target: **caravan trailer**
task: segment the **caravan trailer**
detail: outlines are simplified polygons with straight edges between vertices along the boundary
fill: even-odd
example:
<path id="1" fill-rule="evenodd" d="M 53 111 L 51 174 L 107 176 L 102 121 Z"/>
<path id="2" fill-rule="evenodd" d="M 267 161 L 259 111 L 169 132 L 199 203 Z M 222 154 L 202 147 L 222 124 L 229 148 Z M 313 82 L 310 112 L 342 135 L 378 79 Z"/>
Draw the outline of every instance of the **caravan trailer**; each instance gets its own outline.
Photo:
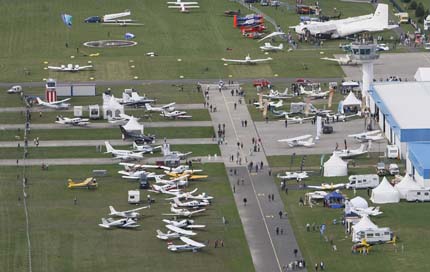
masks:
<path id="1" fill-rule="evenodd" d="M 349 189 L 353 189 L 353 188 L 357 189 L 374 188 L 378 186 L 379 184 L 379 179 L 378 175 L 374 174 L 371 174 L 367 175 L 351 175 L 349 178 L 349 183 L 346 184 L 346 188 Z"/>
<path id="2" fill-rule="evenodd" d="M 420 201 L 421 202 L 430 201 L 430 190 L 426 189 L 420 189 L 416 190 L 409 190 L 406 194 L 406 200 L 410 202 L 416 201 L 416 202 Z"/>
<path id="3" fill-rule="evenodd" d="M 377 229 L 372 229 L 362 230 L 356 233 L 353 237 L 352 241 L 355 242 L 359 242 L 365 239 L 367 243 L 372 244 L 390 242 L 393 238 L 393 234 L 390 228 L 375 228 Z"/>

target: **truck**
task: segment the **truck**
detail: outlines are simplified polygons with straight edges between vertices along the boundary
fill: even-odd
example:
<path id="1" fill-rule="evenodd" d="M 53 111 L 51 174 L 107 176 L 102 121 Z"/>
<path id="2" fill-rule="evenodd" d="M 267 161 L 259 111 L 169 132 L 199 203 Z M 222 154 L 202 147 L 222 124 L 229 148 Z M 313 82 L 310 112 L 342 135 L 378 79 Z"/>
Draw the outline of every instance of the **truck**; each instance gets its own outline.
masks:
<path id="1" fill-rule="evenodd" d="M 349 189 L 357 189 L 374 188 L 378 186 L 379 184 L 379 179 L 378 175 L 374 174 L 370 174 L 366 175 L 351 175 L 349 178 L 349 183 L 346 184 L 346 188 Z"/>

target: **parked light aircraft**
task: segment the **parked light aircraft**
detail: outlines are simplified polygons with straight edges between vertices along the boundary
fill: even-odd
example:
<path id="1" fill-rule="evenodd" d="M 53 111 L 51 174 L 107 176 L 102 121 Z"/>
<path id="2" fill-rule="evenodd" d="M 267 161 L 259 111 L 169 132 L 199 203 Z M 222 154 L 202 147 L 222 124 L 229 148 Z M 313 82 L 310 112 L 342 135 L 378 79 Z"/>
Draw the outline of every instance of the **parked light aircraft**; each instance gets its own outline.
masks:
<path id="1" fill-rule="evenodd" d="M 192 118 L 192 116 L 190 115 L 185 115 L 188 114 L 184 111 L 180 111 L 174 110 L 176 111 L 169 112 L 165 110 L 159 115 L 167 118 L 178 119 Z"/>
<path id="2" fill-rule="evenodd" d="M 136 142 L 133 142 L 133 150 L 140 152 L 143 152 L 143 154 L 149 153 L 152 154 L 157 150 L 161 150 L 162 145 L 156 146 L 151 146 L 146 144 L 140 145 L 136 144 Z"/>
<path id="3" fill-rule="evenodd" d="M 283 106 L 283 102 L 280 98 L 280 100 L 278 100 L 278 102 L 271 101 L 266 104 L 271 108 L 278 108 Z M 254 104 L 257 108 L 261 109 L 265 107 L 259 102 L 255 102 Z"/>
<path id="4" fill-rule="evenodd" d="M 263 95 L 263 97 L 271 99 L 279 99 L 279 100 L 283 99 L 287 99 L 292 98 L 292 95 L 288 94 L 288 89 L 287 87 L 283 93 L 281 93 L 276 90 L 270 90 L 269 94 L 265 95 Z"/>
<path id="5" fill-rule="evenodd" d="M 22 86 L 18 85 L 14 86 L 13 86 L 9 89 L 7 91 L 8 94 L 21 93 L 22 91 Z"/>
<path id="6" fill-rule="evenodd" d="M 190 217 L 198 213 L 200 213 L 206 210 L 207 209 L 202 209 L 190 211 L 190 210 L 179 208 L 181 209 L 176 209 L 172 204 L 170 210 L 173 213 L 168 214 L 164 214 L 162 215 L 169 216 L 175 216 Z"/>
<path id="7" fill-rule="evenodd" d="M 187 179 L 189 175 L 186 175 L 176 178 L 168 180 L 162 179 L 158 176 L 155 176 L 155 180 L 157 184 L 170 185 L 177 187 L 181 187 L 188 186 L 188 179 Z"/>
<path id="8" fill-rule="evenodd" d="M 180 174 L 172 172 L 166 171 L 164 171 L 167 175 L 176 178 L 181 177 L 187 175 L 189 180 L 195 180 L 208 178 L 208 175 L 200 175 L 190 174 L 189 172 L 185 171 L 185 172 Z"/>
<path id="9" fill-rule="evenodd" d="M 57 71 L 62 72 L 76 72 L 90 68 L 94 67 L 92 65 L 84 66 L 75 65 L 71 64 L 66 64 L 68 65 L 54 66 L 49 66 L 47 67 L 48 69 Z"/>
<path id="10" fill-rule="evenodd" d="M 297 117 L 299 116 L 290 117 L 289 115 L 285 115 L 285 117 L 288 121 L 289 122 L 295 123 L 297 124 L 301 124 L 306 121 L 313 119 L 315 118 L 313 116 L 309 117 Z"/>
<path id="11" fill-rule="evenodd" d="M 175 106 L 174 108 L 175 102 L 174 102 L 158 107 L 154 107 L 149 104 L 150 103 L 145 104 L 145 107 L 147 111 L 152 112 L 162 112 L 166 111 L 171 112 L 175 110 Z"/>
<path id="12" fill-rule="evenodd" d="M 320 88 L 319 89 L 318 91 L 313 90 L 309 91 L 308 91 L 302 86 L 300 86 L 300 93 L 303 94 L 307 95 L 308 97 L 315 98 L 326 98 L 328 96 L 329 92 L 329 91 L 322 92 Z"/>
<path id="13" fill-rule="evenodd" d="M 168 8 L 175 9 L 180 9 L 180 12 L 184 13 L 188 13 L 189 11 L 189 9 L 196 9 L 201 7 L 197 5 L 189 5 L 182 3 L 179 4 L 171 6 L 168 6 Z"/>
<path id="14" fill-rule="evenodd" d="M 278 140 L 278 142 L 285 142 L 291 147 L 303 146 L 306 147 L 311 147 L 315 145 L 314 139 L 313 139 L 312 135 L 304 135 L 302 136 Z"/>
<path id="15" fill-rule="evenodd" d="M 180 239 L 186 244 L 181 245 L 169 244 L 167 248 L 172 251 L 174 252 L 185 251 L 189 250 L 193 252 L 196 252 L 206 246 L 206 245 L 203 244 L 195 241 L 186 237 L 180 237 Z"/>
<path id="16" fill-rule="evenodd" d="M 383 213 L 383 212 L 379 210 L 381 208 L 379 207 L 373 207 L 361 208 L 355 207 L 352 205 L 351 205 L 350 201 L 346 201 L 345 204 L 345 213 L 350 213 L 352 212 L 357 214 L 361 216 L 365 215 L 370 216 L 377 216 Z"/>
<path id="17" fill-rule="evenodd" d="M 122 175 L 121 177 L 125 179 L 129 179 L 136 180 L 141 179 L 142 176 L 146 176 L 146 178 L 150 178 L 161 177 L 165 175 L 158 175 L 152 172 L 148 172 L 143 170 L 130 171 L 126 171 L 122 170 L 117 172 Z"/>
<path id="18" fill-rule="evenodd" d="M 179 151 L 170 151 L 170 145 L 168 144 L 164 144 L 164 146 L 162 148 L 163 156 L 173 156 L 177 157 L 181 160 L 186 159 L 186 157 L 193 153 L 192 152 L 188 152 L 184 153 Z M 193 174 L 188 171 L 187 172 L 191 174 Z M 183 170 L 182 172 L 184 172 Z M 198 172 L 200 172 L 199 170 Z"/>
<path id="19" fill-rule="evenodd" d="M 66 109 L 71 105 L 68 103 L 64 103 L 72 98 L 67 98 L 59 101 L 51 102 L 46 102 L 42 100 L 38 97 L 36 99 L 39 105 L 49 108 L 54 109 Z"/>
<path id="20" fill-rule="evenodd" d="M 135 220 L 131 218 L 126 218 L 115 220 L 111 218 L 106 218 L 108 219 L 102 218 L 102 223 L 98 226 L 109 229 L 113 227 L 124 228 L 135 228 L 139 227 L 139 226 Z"/>
<path id="21" fill-rule="evenodd" d="M 71 189 L 80 188 L 89 189 L 93 189 L 97 188 L 98 184 L 95 178 L 91 177 L 89 177 L 82 181 L 73 181 L 72 179 L 68 179 L 68 188 Z"/>
<path id="22" fill-rule="evenodd" d="M 389 25 L 388 18 L 388 4 L 378 4 L 375 13 L 361 16 L 337 20 L 332 20 L 325 22 L 303 22 L 298 25 L 290 27 L 294 29 L 296 33 L 304 35 L 308 33 L 314 36 L 320 35 L 321 36 L 331 38 L 339 38 L 362 32 L 375 32 L 398 27 L 398 25 Z"/>
<path id="23" fill-rule="evenodd" d="M 140 213 L 136 212 L 147 208 L 149 208 L 149 206 L 139 207 L 139 208 L 123 211 L 116 211 L 113 206 L 109 206 L 110 212 L 109 216 L 113 216 L 127 218 L 136 218 L 140 217 Z"/>
<path id="24" fill-rule="evenodd" d="M 277 177 L 281 179 L 289 180 L 292 179 L 296 179 L 298 181 L 302 181 L 300 180 L 305 179 L 309 177 L 308 172 L 304 171 L 300 172 L 285 172 L 285 175 L 278 174 Z"/>
<path id="25" fill-rule="evenodd" d="M 284 118 L 290 114 L 291 114 L 291 112 L 283 111 L 284 110 L 280 111 L 274 110 L 272 108 L 272 112 L 274 116 L 279 117 L 284 117 Z"/>
<path id="26" fill-rule="evenodd" d="M 171 194 L 175 194 L 181 191 L 178 189 L 176 184 L 165 184 L 161 185 L 153 184 L 151 185 L 151 189 L 149 190 L 148 191 L 156 193 Z"/>
<path id="27" fill-rule="evenodd" d="M 269 57 L 264 59 L 252 59 L 249 54 L 244 58 L 246 59 L 230 59 L 222 58 L 221 60 L 225 62 L 229 62 L 243 64 L 256 64 L 262 62 L 264 62 L 272 60 L 273 59 Z"/>
<path id="28" fill-rule="evenodd" d="M 333 114 L 326 113 L 326 116 L 331 119 L 340 121 L 344 122 L 353 117 L 361 117 L 361 114 L 359 113 L 351 115 L 347 115 L 339 113 Z"/>
<path id="29" fill-rule="evenodd" d="M 178 221 L 170 220 L 166 219 L 161 220 L 169 225 L 172 225 L 177 227 L 191 229 L 201 229 L 207 227 L 204 225 L 194 225 L 194 222 L 196 221 L 189 219 L 184 219 L 180 221 Z"/>
<path id="30" fill-rule="evenodd" d="M 175 202 L 171 205 L 174 206 L 176 208 L 194 208 L 205 207 L 210 205 L 210 202 L 207 200 L 197 201 L 199 200 L 194 200 L 186 202 L 182 202 L 177 198 L 173 198 L 173 202 Z"/>
<path id="31" fill-rule="evenodd" d="M 127 150 L 118 150 L 113 148 L 108 141 L 105 141 L 106 150 L 108 150 L 104 153 L 111 153 L 114 158 L 122 160 L 139 159 L 143 159 L 143 152 L 138 152 Z"/>
<path id="32" fill-rule="evenodd" d="M 152 165 L 140 164 L 124 163 L 120 163 L 120 165 L 122 165 L 128 169 L 163 169 L 169 172 L 169 173 L 182 174 L 191 174 L 196 173 L 204 171 L 200 169 L 190 169 L 188 165 L 181 165 L 177 167 L 171 167 L 160 165 Z"/>
<path id="33" fill-rule="evenodd" d="M 189 236 L 195 236 L 197 233 L 194 232 L 189 230 L 185 230 L 179 227 L 178 227 L 171 225 L 166 225 L 166 229 L 167 228 L 170 230 L 166 233 L 164 233 L 157 229 L 156 231 L 157 233 L 156 237 L 162 240 L 170 240 L 178 238 L 184 236 L 188 237 Z"/>
<path id="34" fill-rule="evenodd" d="M 379 131 L 381 130 L 376 130 L 374 131 L 366 132 L 355 134 L 348 135 L 348 137 L 351 137 L 359 141 L 360 142 L 377 141 L 381 141 L 385 139 L 383 134 Z"/>
<path id="35" fill-rule="evenodd" d="M 58 115 L 56 118 L 56 119 L 55 123 L 68 125 L 77 126 L 85 126 L 89 124 L 89 119 L 83 118 L 73 118 L 63 117 L 62 115 Z"/>
<path id="36" fill-rule="evenodd" d="M 118 102 L 125 105 L 125 106 L 129 106 L 138 107 L 146 104 L 155 102 L 155 100 L 153 99 L 147 98 L 146 95 L 140 96 L 137 92 L 133 91 L 132 91 L 130 96 L 128 93 L 124 92 L 123 95 L 122 99 L 119 99 Z"/>
<path id="37" fill-rule="evenodd" d="M 166 2 L 167 4 L 178 5 L 182 4 L 187 5 L 196 5 L 199 3 L 197 2 L 189 2 L 180 0 L 176 0 L 178 1 Z"/>
<path id="38" fill-rule="evenodd" d="M 144 24 L 138 23 L 135 22 L 137 21 L 129 18 L 123 18 L 131 15 L 131 11 L 130 10 L 126 10 L 126 11 L 118 13 L 111 14 L 107 14 L 102 17 L 102 24 L 105 25 L 112 25 L 127 26 L 131 26 L 142 25 Z"/>
<path id="39" fill-rule="evenodd" d="M 345 188 L 345 184 L 343 183 L 336 184 L 330 183 L 332 184 L 322 183 L 321 186 L 313 185 L 307 185 L 306 188 L 308 188 L 320 190 L 334 190 L 338 189 Z"/>
<path id="40" fill-rule="evenodd" d="M 281 43 L 277 46 L 272 45 L 271 43 L 266 43 L 262 46 L 260 46 L 260 49 L 263 51 L 282 51 L 284 48 L 282 43 Z"/>
<path id="41" fill-rule="evenodd" d="M 345 55 L 345 57 L 334 58 L 330 58 L 326 57 L 320 59 L 322 60 L 333 61 L 338 63 L 340 65 L 356 65 L 360 64 L 357 60 L 353 59 L 351 59 L 349 55 Z"/>
<path id="42" fill-rule="evenodd" d="M 208 196 L 206 193 L 202 193 L 198 195 L 192 195 L 198 190 L 197 188 L 192 191 L 188 192 L 182 192 L 177 190 L 175 191 L 172 190 L 172 191 L 161 190 L 161 193 L 165 194 L 169 194 L 175 196 L 167 199 L 169 200 L 172 200 L 173 198 L 186 199 L 205 200 L 212 200 L 213 198 L 212 196 Z"/>
<path id="43" fill-rule="evenodd" d="M 334 151 L 333 153 L 336 154 L 341 158 L 350 158 L 355 157 L 360 155 L 365 154 L 368 152 L 365 148 L 365 146 L 366 145 L 362 144 L 361 145 L 358 149 L 350 150 L 349 149 L 339 150 Z"/>

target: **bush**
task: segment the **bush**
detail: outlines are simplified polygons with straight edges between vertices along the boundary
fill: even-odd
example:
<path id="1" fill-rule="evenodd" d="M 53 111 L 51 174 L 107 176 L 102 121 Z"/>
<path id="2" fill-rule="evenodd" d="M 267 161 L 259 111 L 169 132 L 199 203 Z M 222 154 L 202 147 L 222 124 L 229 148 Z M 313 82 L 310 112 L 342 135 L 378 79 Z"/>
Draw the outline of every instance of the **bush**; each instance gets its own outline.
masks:
<path id="1" fill-rule="evenodd" d="M 413 0 L 410 4 L 408 9 L 413 10 L 415 10 L 417 7 L 417 3 L 414 1 Z"/>
<path id="2" fill-rule="evenodd" d="M 401 0 L 401 2 L 406 3 L 410 3 L 412 1 L 410 0 Z"/>
<path id="3" fill-rule="evenodd" d="M 420 2 L 416 8 L 415 12 L 415 16 L 418 18 L 420 18 L 424 17 L 425 13 L 424 7 L 422 3 Z"/>

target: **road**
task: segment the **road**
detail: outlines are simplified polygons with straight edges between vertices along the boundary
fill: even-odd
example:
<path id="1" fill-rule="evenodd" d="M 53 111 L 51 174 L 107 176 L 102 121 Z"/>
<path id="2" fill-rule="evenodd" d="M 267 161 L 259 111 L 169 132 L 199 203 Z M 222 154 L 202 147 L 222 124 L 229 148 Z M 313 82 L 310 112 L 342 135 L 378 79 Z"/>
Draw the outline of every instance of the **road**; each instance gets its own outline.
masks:
<path id="1" fill-rule="evenodd" d="M 175 108 L 179 110 L 201 109 L 204 109 L 204 105 L 200 104 L 175 104 Z M 24 111 L 27 109 L 24 107 L 2 107 L 4 108 L 0 108 L 0 112 L 19 112 Z M 35 107 L 31 109 L 33 110 L 32 111 L 38 112 L 42 111 L 43 112 L 55 112 L 58 110 L 40 107 Z M 72 108 L 64 110 L 61 110 L 61 112 L 73 112 Z M 134 111 L 137 109 L 133 108 L 129 108 L 125 107 L 127 113 L 128 108 L 132 111 Z M 88 106 L 83 106 L 84 107 L 83 109 L 84 111 L 88 111 Z M 155 107 L 161 106 L 163 105 L 152 105 Z M 143 110 L 143 107 L 139 109 Z"/>
<path id="2" fill-rule="evenodd" d="M 225 124 L 225 142 L 220 145 L 221 153 L 229 175 L 229 179 L 248 243 L 256 271 L 273 272 L 282 271 L 282 267 L 295 259 L 293 250 L 299 248 L 292 229 L 287 218 L 280 219 L 278 212 L 284 212 L 284 205 L 279 194 L 278 187 L 275 182 L 273 176 L 269 175 L 268 164 L 264 150 L 250 154 L 250 148 L 252 148 L 252 138 L 258 139 L 259 135 L 252 121 L 246 105 L 238 103 L 239 96 L 232 96 L 229 88 L 219 93 L 217 85 L 210 85 L 209 100 L 211 104 L 217 107 L 217 112 L 210 112 L 214 126 L 215 131 L 219 131 L 217 126 Z M 263 169 L 258 172 L 248 171 L 246 161 L 253 161 L 254 165 L 263 161 Z M 284 235 L 276 235 L 274 230 L 278 227 L 283 229 Z M 268 194 L 274 194 L 274 201 L 268 201 Z M 248 127 L 241 126 L 243 119 L 248 121 Z M 237 157 L 238 153 L 243 163 L 238 164 Z M 238 147 L 237 143 L 243 143 L 243 148 Z M 234 103 L 237 103 L 237 110 L 234 109 Z M 229 87 L 238 89 L 238 85 Z M 233 155 L 233 162 L 229 159 Z M 245 197 L 247 201 L 245 206 L 244 201 Z M 204 91 L 208 86 L 203 86 Z M 244 181 L 242 186 L 242 177 Z"/>

